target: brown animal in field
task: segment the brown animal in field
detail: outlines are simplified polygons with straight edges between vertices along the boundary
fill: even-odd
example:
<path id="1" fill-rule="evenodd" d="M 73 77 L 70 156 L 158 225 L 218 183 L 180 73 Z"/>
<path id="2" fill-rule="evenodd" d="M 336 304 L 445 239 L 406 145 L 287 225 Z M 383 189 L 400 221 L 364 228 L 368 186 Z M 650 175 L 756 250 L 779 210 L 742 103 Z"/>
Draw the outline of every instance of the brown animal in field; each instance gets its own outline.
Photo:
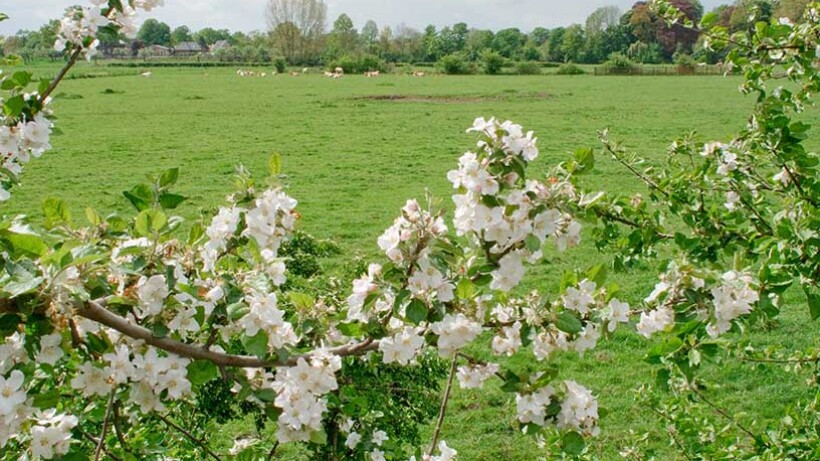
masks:
<path id="1" fill-rule="evenodd" d="M 289 74 L 290 76 L 297 77 L 301 75 L 299 72 L 291 71 Z"/>

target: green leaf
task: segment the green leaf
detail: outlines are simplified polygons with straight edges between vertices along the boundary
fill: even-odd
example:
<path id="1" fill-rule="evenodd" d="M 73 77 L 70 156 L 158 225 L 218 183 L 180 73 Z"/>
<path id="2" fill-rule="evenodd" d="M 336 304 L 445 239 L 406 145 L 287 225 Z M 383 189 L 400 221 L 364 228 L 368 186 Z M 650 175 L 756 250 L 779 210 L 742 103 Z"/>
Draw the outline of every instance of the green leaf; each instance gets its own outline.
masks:
<path id="1" fill-rule="evenodd" d="M 0 22 L 10 19 L 8 15 L 4 13 L 0 13 Z"/>
<path id="2" fill-rule="evenodd" d="M 583 325 L 580 319 L 573 314 L 567 311 L 565 311 L 558 315 L 555 322 L 555 326 L 560 330 L 566 333 L 571 334 L 575 334 L 580 333 L 583 329 Z"/>
<path id="3" fill-rule="evenodd" d="M 160 175 L 159 180 L 159 184 L 161 188 L 165 188 L 174 184 L 178 181 L 179 175 L 179 168 L 172 168 L 165 171 Z"/>
<path id="4" fill-rule="evenodd" d="M 328 440 L 326 432 L 323 430 L 318 431 L 310 433 L 310 442 L 317 445 L 322 446 L 326 445 Z"/>
<path id="5" fill-rule="evenodd" d="M 669 336 L 659 343 L 651 347 L 647 353 L 647 361 L 651 363 L 658 363 L 660 358 L 674 353 L 680 350 L 684 343 L 680 338 L 673 336 Z"/>
<path id="6" fill-rule="evenodd" d="M 467 278 L 462 278 L 459 282 L 456 289 L 456 296 L 460 299 L 470 299 L 474 296 L 476 292 L 476 288 L 474 284 Z"/>
<path id="7" fill-rule="evenodd" d="M 25 87 L 32 81 L 32 76 L 30 72 L 22 71 L 13 74 L 12 79 L 17 82 L 20 87 Z"/>
<path id="8" fill-rule="evenodd" d="M 570 455 L 577 456 L 582 454 L 584 450 L 585 446 L 585 441 L 582 435 L 574 431 L 571 431 L 564 434 L 562 438 L 562 450 L 566 453 Z"/>
<path id="9" fill-rule="evenodd" d="M 415 299 L 406 307 L 406 314 L 407 320 L 417 325 L 426 319 L 429 311 L 427 306 L 422 300 Z"/>
<path id="10" fill-rule="evenodd" d="M 820 319 L 820 294 L 816 292 L 812 292 L 811 288 L 804 287 L 808 302 L 810 314 L 812 319 L 816 320 Z"/>
<path id="11" fill-rule="evenodd" d="M 279 176 L 282 171 L 282 161 L 281 157 L 278 153 L 274 153 L 269 157 L 268 164 L 269 176 Z"/>
<path id="12" fill-rule="evenodd" d="M 351 337 L 360 337 L 364 330 L 360 323 L 341 323 L 337 325 L 337 329 L 346 336 Z"/>
<path id="13" fill-rule="evenodd" d="M 256 335 L 252 337 L 244 335 L 241 338 L 241 342 L 248 353 L 260 358 L 264 358 L 267 354 L 268 350 L 268 339 L 266 333 L 261 331 Z"/>
<path id="14" fill-rule="evenodd" d="M 304 310 L 312 309 L 316 303 L 314 298 L 307 294 L 295 292 L 289 292 L 288 296 L 290 300 L 297 309 Z"/>
<path id="15" fill-rule="evenodd" d="M 60 390 L 58 389 L 53 389 L 47 392 L 40 392 L 34 395 L 33 402 L 33 406 L 37 408 L 45 410 L 51 408 L 55 408 L 61 399 Z"/>
<path id="16" fill-rule="evenodd" d="M 39 236 L 30 234 L 7 233 L 6 238 L 13 246 L 15 253 L 28 255 L 38 257 L 43 256 L 48 251 L 48 247 Z"/>
<path id="17" fill-rule="evenodd" d="M 573 156 L 574 164 L 571 173 L 578 175 L 584 174 L 594 169 L 595 162 L 594 159 L 594 151 L 590 148 L 585 149 L 580 149 L 575 152 Z"/>
<path id="18" fill-rule="evenodd" d="M 143 211 L 149 208 L 154 201 L 154 195 L 153 191 L 149 185 L 143 184 L 136 186 L 129 191 L 122 192 L 123 194 L 138 211 Z"/>
<path id="19" fill-rule="evenodd" d="M 18 325 L 22 324 L 22 319 L 19 315 L 15 314 L 4 314 L 0 316 L 0 337 L 6 337 L 13 333 L 17 331 Z"/>
<path id="20" fill-rule="evenodd" d="M 71 224 L 71 214 L 64 200 L 57 198 L 46 198 L 41 205 L 46 219 L 45 223 L 47 228 L 52 228 L 59 224 Z"/>
<path id="21" fill-rule="evenodd" d="M 598 287 L 602 287 L 605 285 L 608 273 L 606 265 L 602 264 L 593 267 L 588 270 L 586 275 L 588 280 L 594 281 Z"/>
<path id="22" fill-rule="evenodd" d="M 90 225 L 96 227 L 102 224 L 102 219 L 100 215 L 91 207 L 87 207 L 85 210 L 85 215 Z"/>
<path id="23" fill-rule="evenodd" d="M 169 193 L 162 193 L 159 198 L 160 205 L 164 209 L 175 209 L 188 198 L 181 195 Z"/>
<path id="24" fill-rule="evenodd" d="M 701 20 L 700 27 L 705 30 L 712 28 L 716 24 L 719 19 L 719 15 L 715 12 L 710 12 L 705 14 Z"/>
<path id="25" fill-rule="evenodd" d="M 163 212 L 156 210 L 152 210 L 148 209 L 141 212 L 136 218 L 134 227 L 136 232 L 142 236 L 150 236 L 161 231 L 167 223 L 167 217 Z"/>
<path id="26" fill-rule="evenodd" d="M 18 95 L 7 100 L 4 105 L 4 113 L 11 118 L 15 118 L 19 117 L 23 110 L 27 106 L 25 100 L 22 95 Z"/>
<path id="27" fill-rule="evenodd" d="M 202 385 L 219 376 L 219 373 L 217 368 L 212 362 L 204 360 L 196 360 L 188 365 L 187 369 L 188 371 L 188 378 L 193 385 Z"/>

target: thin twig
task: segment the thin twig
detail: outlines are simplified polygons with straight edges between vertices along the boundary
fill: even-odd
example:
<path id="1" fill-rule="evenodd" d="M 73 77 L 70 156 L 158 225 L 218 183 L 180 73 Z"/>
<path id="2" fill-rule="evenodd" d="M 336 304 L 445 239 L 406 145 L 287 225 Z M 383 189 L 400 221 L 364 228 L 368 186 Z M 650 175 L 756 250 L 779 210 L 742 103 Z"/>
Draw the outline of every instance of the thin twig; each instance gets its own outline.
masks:
<path id="1" fill-rule="evenodd" d="M 274 444 L 267 457 L 267 460 L 269 461 L 273 460 L 277 449 L 278 449 L 280 442 L 277 440 Z"/>
<path id="2" fill-rule="evenodd" d="M 457 363 L 459 355 L 455 353 L 451 363 L 447 386 L 443 397 L 441 407 L 431 445 L 428 455 L 432 456 L 436 448 L 445 417 L 451 393 L 453 383 L 456 372 Z"/>
<path id="3" fill-rule="evenodd" d="M 717 413 L 732 423 L 742 431 L 752 438 L 753 441 L 757 441 L 758 437 L 750 430 L 741 424 L 725 410 L 715 404 L 696 388 L 695 384 L 689 382 L 688 388 L 699 398 Z"/>
<path id="4" fill-rule="evenodd" d="M 115 399 L 116 388 L 111 393 L 109 399 L 103 423 L 102 429 L 96 449 L 94 461 L 99 461 L 100 457 L 102 453 L 102 449 L 105 442 L 106 435 Z"/>
<path id="5" fill-rule="evenodd" d="M 221 458 L 208 448 L 203 441 L 196 438 L 192 434 L 175 423 L 169 419 L 165 417 L 160 414 L 156 414 L 157 417 L 167 425 L 178 431 L 191 441 L 201 448 L 210 456 L 216 460 L 221 461 Z"/>
<path id="6" fill-rule="evenodd" d="M 76 63 L 81 55 L 83 50 L 82 47 L 78 47 L 72 54 L 69 60 L 66 64 L 60 71 L 40 97 L 40 103 L 44 105 L 46 100 L 53 92 L 64 78 L 68 72 Z"/>
<path id="7" fill-rule="evenodd" d="M 667 427 L 667 431 L 680 452 L 685 456 L 688 461 L 694 461 L 694 460 L 685 448 L 682 443 L 676 436 L 673 432 L 672 427 Z M 650 406 L 650 410 L 665 419 L 671 423 L 674 423 L 674 421 L 670 416 L 654 407 Z"/>
<path id="8" fill-rule="evenodd" d="M 747 357 L 737 357 L 742 361 L 746 362 L 759 363 L 786 364 L 797 364 L 816 363 L 820 363 L 820 356 L 818 357 L 803 359 L 762 359 Z"/>
<path id="9" fill-rule="evenodd" d="M 630 164 L 621 158 L 619 153 L 612 149 L 611 145 L 608 143 L 604 143 L 605 147 L 607 151 L 611 154 L 616 161 L 626 168 L 645 183 L 651 188 L 659 192 L 668 198 L 670 194 L 659 186 L 659 185 L 643 174 L 636 169 Z"/>
<path id="10" fill-rule="evenodd" d="M 131 451 L 125 438 L 124 433 L 121 426 L 121 417 L 119 407 L 119 403 L 115 402 L 113 410 L 114 414 L 113 413 L 114 418 L 113 418 L 115 433 L 119 441 L 122 448 L 126 451 L 130 453 Z"/>
<path id="11" fill-rule="evenodd" d="M 94 437 L 80 428 L 77 428 L 81 435 L 87 439 L 94 444 L 98 444 L 98 440 Z M 119 457 L 110 452 L 104 445 L 103 450 L 109 458 L 110 457 L 113 461 L 123 461 Z"/>

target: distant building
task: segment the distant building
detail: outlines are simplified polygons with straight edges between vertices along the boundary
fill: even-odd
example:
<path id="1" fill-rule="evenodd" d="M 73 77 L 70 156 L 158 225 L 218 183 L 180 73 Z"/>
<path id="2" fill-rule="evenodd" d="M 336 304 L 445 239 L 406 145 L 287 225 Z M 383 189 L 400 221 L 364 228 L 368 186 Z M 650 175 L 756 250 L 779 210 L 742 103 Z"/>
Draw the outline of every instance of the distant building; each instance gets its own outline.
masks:
<path id="1" fill-rule="evenodd" d="M 176 57 L 185 56 L 191 56 L 199 54 L 208 51 L 203 46 L 196 42 L 182 42 L 171 47 L 171 54 Z"/>
<path id="2" fill-rule="evenodd" d="M 159 45 L 151 45 L 141 49 L 140 52 L 143 56 L 148 57 L 166 57 L 171 56 L 172 52 L 171 48 Z"/>
<path id="3" fill-rule="evenodd" d="M 211 54 L 213 54 L 219 51 L 226 50 L 231 48 L 229 41 L 225 40 L 220 40 L 211 45 L 210 50 L 209 50 Z"/>

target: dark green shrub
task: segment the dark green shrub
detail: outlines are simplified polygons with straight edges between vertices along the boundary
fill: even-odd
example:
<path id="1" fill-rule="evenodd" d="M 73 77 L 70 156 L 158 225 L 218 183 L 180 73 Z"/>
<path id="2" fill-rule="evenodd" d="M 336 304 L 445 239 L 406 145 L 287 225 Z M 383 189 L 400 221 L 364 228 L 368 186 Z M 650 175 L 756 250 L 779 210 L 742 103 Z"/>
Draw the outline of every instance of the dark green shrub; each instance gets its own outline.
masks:
<path id="1" fill-rule="evenodd" d="M 273 62 L 275 68 L 278 73 L 285 73 L 287 66 L 287 64 L 285 58 L 281 57 L 277 57 Z"/>
<path id="2" fill-rule="evenodd" d="M 567 63 L 560 66 L 556 72 L 556 74 L 561 75 L 581 75 L 587 73 L 581 67 L 575 64 L 571 63 Z"/>
<path id="3" fill-rule="evenodd" d="M 384 61 L 373 55 L 368 55 L 354 56 L 346 55 L 335 61 L 330 62 L 329 66 L 328 66 L 331 71 L 340 66 L 346 74 L 359 74 L 370 71 L 375 71 L 386 72 L 388 69 Z"/>
<path id="4" fill-rule="evenodd" d="M 634 72 L 639 66 L 627 56 L 621 53 L 612 53 L 608 60 L 604 65 L 611 73 L 621 73 L 628 74 Z"/>
<path id="5" fill-rule="evenodd" d="M 520 75 L 541 75 L 541 66 L 539 63 L 532 61 L 527 61 L 525 62 L 520 62 L 516 64 L 515 69 L 516 73 Z"/>
<path id="6" fill-rule="evenodd" d="M 469 62 L 467 60 L 462 54 L 455 53 L 442 57 L 439 62 L 439 66 L 444 73 L 450 75 L 460 75 L 473 73 Z"/>
<path id="7" fill-rule="evenodd" d="M 505 58 L 497 52 L 487 48 L 481 55 L 482 66 L 485 73 L 489 75 L 495 75 L 499 73 L 505 64 Z"/>

